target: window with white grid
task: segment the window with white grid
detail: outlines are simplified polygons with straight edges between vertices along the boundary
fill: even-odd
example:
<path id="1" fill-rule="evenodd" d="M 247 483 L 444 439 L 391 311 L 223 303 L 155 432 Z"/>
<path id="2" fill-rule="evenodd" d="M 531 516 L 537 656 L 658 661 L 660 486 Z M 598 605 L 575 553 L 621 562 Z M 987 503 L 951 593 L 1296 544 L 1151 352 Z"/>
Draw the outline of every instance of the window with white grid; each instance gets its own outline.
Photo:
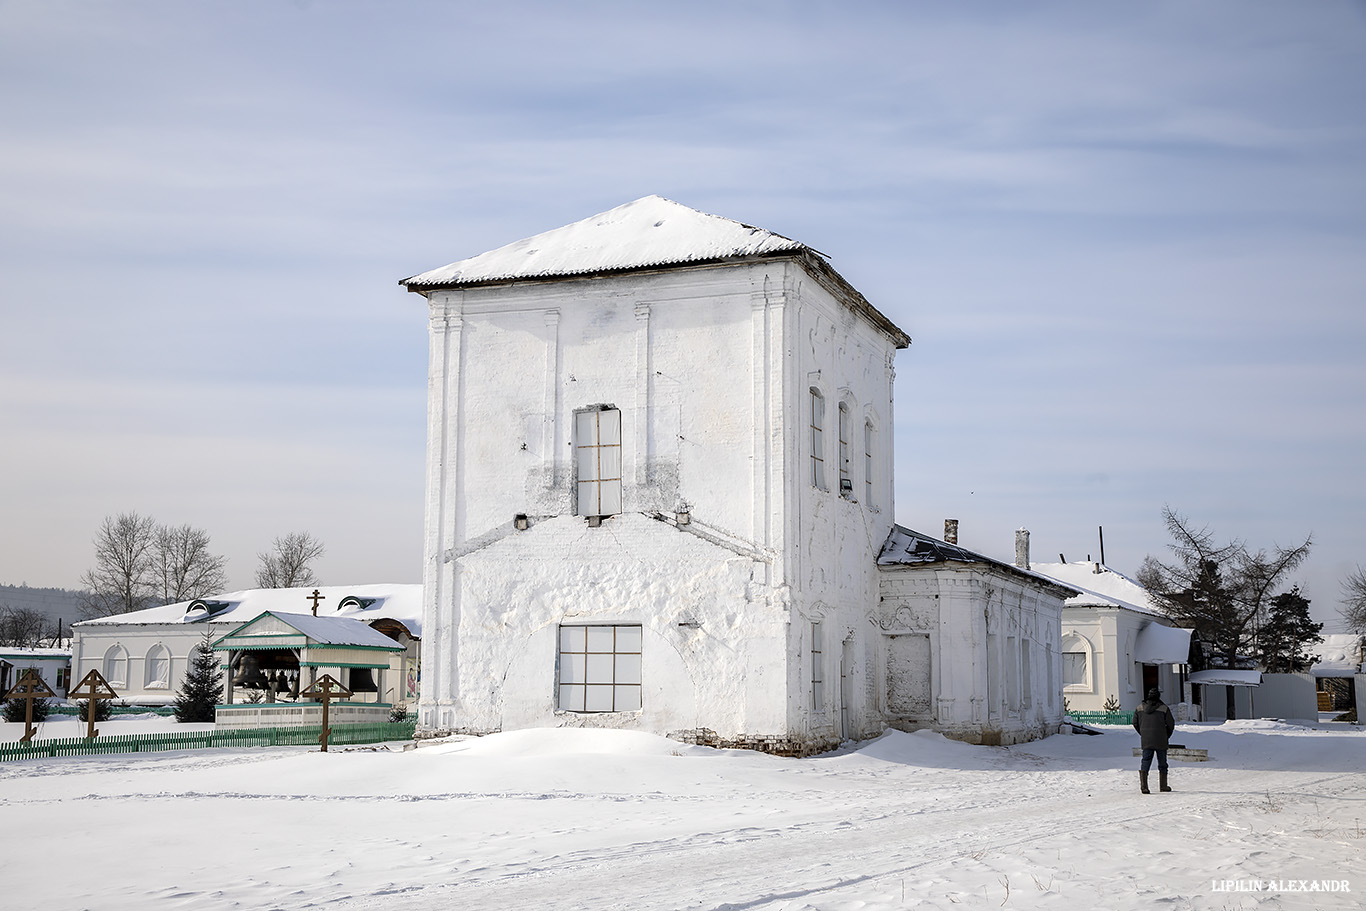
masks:
<path id="1" fill-rule="evenodd" d="M 603 516 L 620 514 L 622 505 L 622 469 L 621 414 L 617 409 L 579 411 L 575 416 L 575 447 L 577 490 L 577 516 Z"/>
<path id="2" fill-rule="evenodd" d="M 637 625 L 562 625 L 560 629 L 558 663 L 558 706 L 561 711 L 590 713 L 632 711 L 640 709 L 642 704 L 642 627 Z"/>
<path id="3" fill-rule="evenodd" d="M 811 483 L 819 489 L 826 490 L 824 471 L 823 439 L 824 399 L 820 392 L 813 387 L 810 391 L 810 442 L 812 471 L 811 472 Z"/>

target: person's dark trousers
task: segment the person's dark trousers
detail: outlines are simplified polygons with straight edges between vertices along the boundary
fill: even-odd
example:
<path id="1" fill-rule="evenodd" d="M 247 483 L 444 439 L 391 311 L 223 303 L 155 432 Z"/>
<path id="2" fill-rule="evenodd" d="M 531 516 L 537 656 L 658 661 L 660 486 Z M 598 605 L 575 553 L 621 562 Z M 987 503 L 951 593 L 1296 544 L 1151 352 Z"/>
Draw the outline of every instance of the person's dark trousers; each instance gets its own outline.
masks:
<path id="1" fill-rule="evenodd" d="M 1140 771 L 1141 793 L 1149 793 L 1148 784 L 1148 776 L 1154 753 L 1158 759 L 1160 783 L 1159 787 L 1160 791 L 1167 792 L 1171 791 L 1167 779 L 1168 771 L 1167 750 L 1145 748 L 1142 752 Z"/>

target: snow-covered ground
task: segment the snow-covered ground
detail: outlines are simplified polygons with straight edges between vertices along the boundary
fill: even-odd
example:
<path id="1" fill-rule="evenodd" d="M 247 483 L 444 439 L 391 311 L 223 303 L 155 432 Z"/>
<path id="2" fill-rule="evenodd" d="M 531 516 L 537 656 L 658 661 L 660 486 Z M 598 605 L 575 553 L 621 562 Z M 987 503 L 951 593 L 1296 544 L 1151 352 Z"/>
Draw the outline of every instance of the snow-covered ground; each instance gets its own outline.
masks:
<path id="1" fill-rule="evenodd" d="M 415 909 L 759 909 L 855 911 L 914 908 L 1145 909 L 1359 908 L 1366 888 L 1366 734 L 1344 724 L 1305 728 L 1265 720 L 1180 726 L 1174 741 L 1209 750 L 1210 763 L 1172 763 L 1173 794 L 1138 794 L 1133 731 L 1107 727 L 1103 736 L 1061 736 L 1008 748 L 972 747 L 934 735 L 893 733 L 831 754 L 799 760 L 689 746 L 633 732 L 568 729 L 510 732 L 485 738 L 434 742 L 404 753 L 400 744 L 319 753 L 314 749 L 209 750 L 0 763 L 0 848 L 5 907 L 78 909 L 244 908 Z M 1285 891 L 1257 893 L 1219 890 L 1215 883 L 1259 881 Z M 105 722 L 107 734 L 166 725 L 163 720 Z M 1350 892 L 1301 892 L 1325 881 L 1349 884 Z M 0 725 L 0 740 L 18 739 L 13 725 Z"/>

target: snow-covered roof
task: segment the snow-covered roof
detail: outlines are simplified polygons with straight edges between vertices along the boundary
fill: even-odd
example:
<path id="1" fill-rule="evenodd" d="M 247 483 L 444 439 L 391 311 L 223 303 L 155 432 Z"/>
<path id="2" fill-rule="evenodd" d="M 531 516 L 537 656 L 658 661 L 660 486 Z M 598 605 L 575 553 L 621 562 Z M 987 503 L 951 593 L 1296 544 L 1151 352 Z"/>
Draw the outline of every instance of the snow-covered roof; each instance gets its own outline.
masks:
<path id="1" fill-rule="evenodd" d="M 581 220 L 400 281 L 411 289 L 475 284 L 484 282 L 587 274 L 812 250 L 798 241 L 723 217 L 707 214 L 653 194 Z"/>
<path id="2" fill-rule="evenodd" d="M 313 643 L 321 645 L 360 647 L 385 650 L 403 650 L 392 639 L 374 630 L 365 622 L 354 617 L 334 616 L 317 616 L 268 611 L 250 620 L 215 643 L 216 648 L 226 642 L 231 642 L 233 648 L 254 637 L 264 637 L 274 640 L 281 637 L 279 630 L 257 629 L 260 620 L 269 617 L 301 634 Z"/>
<path id="3" fill-rule="evenodd" d="M 819 251 L 789 237 L 720 216 L 707 214 L 653 194 L 581 220 L 399 281 L 411 291 L 425 293 L 435 290 L 501 282 L 550 279 L 627 272 L 633 270 L 722 262 L 781 255 L 800 257 L 807 270 L 853 310 L 865 316 L 903 348 L 910 344 L 910 338 L 836 273 Z"/>
<path id="4" fill-rule="evenodd" d="M 1209 669 L 1192 673 L 1188 679 L 1192 684 L 1213 685 L 1258 686 L 1261 681 L 1260 671 L 1252 670 Z"/>
<path id="5" fill-rule="evenodd" d="M 11 660 L 27 660 L 31 659 L 50 660 L 71 659 L 71 648 L 34 648 L 0 647 L 0 658 Z"/>
<path id="6" fill-rule="evenodd" d="M 1312 646 L 1310 651 L 1319 655 L 1319 661 L 1310 667 L 1309 673 L 1317 677 L 1349 677 L 1360 672 L 1363 655 L 1363 637 L 1357 634 L 1331 634 L 1322 637 L 1322 643 Z"/>
<path id="7" fill-rule="evenodd" d="M 1134 661 L 1143 664 L 1188 664 L 1193 630 L 1166 626 L 1156 621 L 1149 621 L 1139 632 L 1134 644 L 1132 657 Z"/>
<path id="8" fill-rule="evenodd" d="M 979 564 L 995 569 L 1021 575 L 1056 588 L 1075 593 L 1074 587 L 1049 577 L 960 547 L 895 524 L 878 555 L 877 562 L 878 566 L 919 566 L 943 563 Z"/>
<path id="9" fill-rule="evenodd" d="M 1079 594 L 1067 600 L 1064 607 L 1118 607 L 1153 616 L 1166 616 L 1154 598 L 1137 582 L 1103 565 L 1089 561 L 1060 563 L 1031 563 L 1031 569 L 1079 590 Z"/>
<path id="10" fill-rule="evenodd" d="M 351 617 L 368 623 L 381 619 L 397 620 L 415 638 L 421 638 L 422 602 L 422 586 L 418 583 L 404 584 L 400 583 L 277 589 L 255 589 L 231 592 L 191 602 L 180 602 L 139 611 L 82 621 L 74 626 L 81 627 L 120 624 L 170 624 L 203 622 L 240 625 L 264 613 L 312 615 L 312 593 L 316 588 L 322 597 L 317 608 L 319 617 L 334 616 Z"/>

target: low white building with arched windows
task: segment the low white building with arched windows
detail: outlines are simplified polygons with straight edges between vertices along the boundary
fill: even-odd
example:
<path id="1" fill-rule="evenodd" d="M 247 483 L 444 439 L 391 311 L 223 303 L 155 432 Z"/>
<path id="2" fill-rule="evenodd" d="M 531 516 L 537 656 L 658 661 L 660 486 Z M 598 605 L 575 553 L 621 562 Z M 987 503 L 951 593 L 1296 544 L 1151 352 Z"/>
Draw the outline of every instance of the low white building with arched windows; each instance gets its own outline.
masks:
<path id="1" fill-rule="evenodd" d="M 209 631 L 215 640 L 268 611 L 288 615 L 312 615 L 312 591 L 318 591 L 317 616 L 359 619 L 404 648 L 390 659 L 384 691 L 374 696 L 383 703 L 411 705 L 417 701 L 421 628 L 421 586 L 416 584 L 373 584 L 350 586 L 322 586 L 305 589 L 253 589 L 79 622 L 72 625 L 71 672 L 77 682 L 92 669 L 98 669 L 125 703 L 153 706 L 173 704 L 195 648 Z"/>

